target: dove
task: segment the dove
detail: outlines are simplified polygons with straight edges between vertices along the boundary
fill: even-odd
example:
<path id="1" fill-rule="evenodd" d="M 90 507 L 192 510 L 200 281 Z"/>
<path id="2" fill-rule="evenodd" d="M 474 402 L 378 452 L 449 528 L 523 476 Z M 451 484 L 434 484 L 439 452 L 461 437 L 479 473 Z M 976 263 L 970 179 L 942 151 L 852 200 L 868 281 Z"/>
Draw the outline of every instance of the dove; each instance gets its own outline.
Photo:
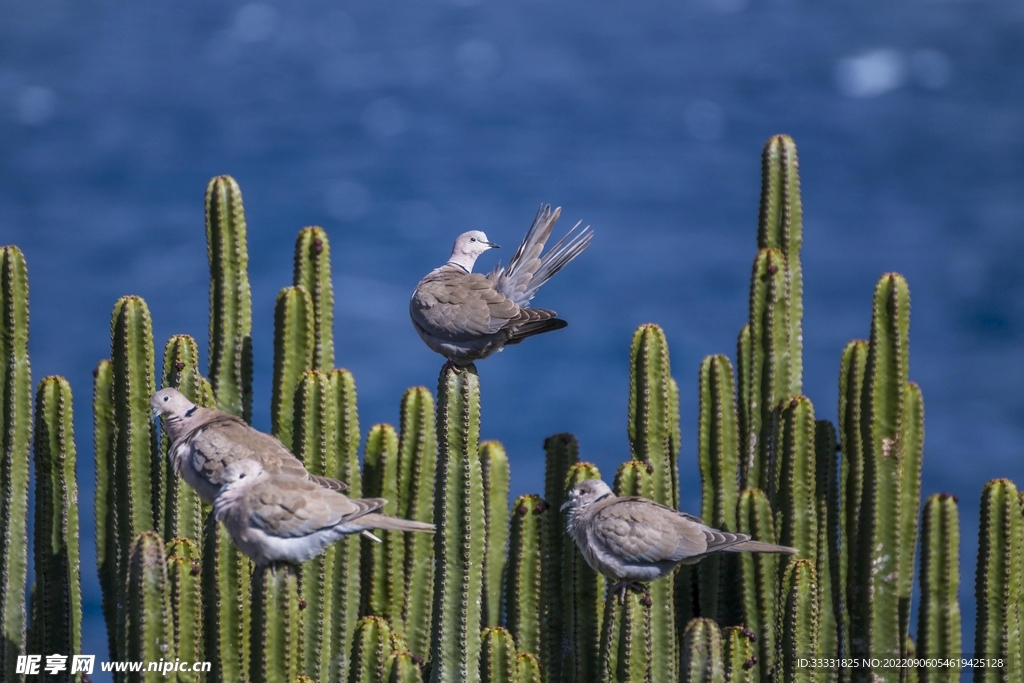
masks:
<path id="1" fill-rule="evenodd" d="M 271 474 L 256 460 L 243 459 L 233 462 L 224 469 L 222 486 L 214 501 L 214 519 L 223 523 L 236 546 L 260 567 L 279 562 L 298 564 L 318 556 L 329 546 L 347 535 L 377 529 L 404 531 L 435 532 L 434 524 L 390 517 L 378 512 L 387 502 L 381 498 L 351 499 L 339 492 L 322 487 L 310 479 L 284 474 Z"/>
<path id="2" fill-rule="evenodd" d="M 528 232 L 506 268 L 499 264 L 487 275 L 471 272 L 479 255 L 499 245 L 489 241 L 485 233 L 475 230 L 464 233 L 457 238 L 448 262 L 426 275 L 415 288 L 410 301 L 410 314 L 414 328 L 429 348 L 444 356 L 457 367 L 463 367 L 532 336 L 564 328 L 568 325 L 553 310 L 529 308 L 529 303 L 541 286 L 589 246 L 593 232 L 586 228 L 574 235 L 577 225 L 542 257 L 542 252 L 561 211 L 560 207 L 552 211 L 548 204 L 540 208 Z"/>
<path id="3" fill-rule="evenodd" d="M 642 497 L 617 497 L 601 479 L 581 481 L 571 489 L 561 509 L 567 513 L 567 531 L 574 538 L 581 553 L 592 569 L 618 582 L 610 590 L 612 594 L 618 591 L 623 599 L 626 588 L 669 575 L 679 564 L 692 564 L 719 552 L 745 552 L 798 553 L 794 548 L 753 541 L 749 535 L 717 530 L 707 526 L 698 518 Z"/>
<path id="4" fill-rule="evenodd" d="M 269 473 L 289 475 L 308 480 L 321 487 L 341 491 L 348 489 L 342 481 L 310 474 L 299 459 L 290 452 L 278 439 L 253 428 L 240 418 L 218 410 L 193 405 L 177 388 L 163 388 L 150 398 L 150 406 L 155 414 L 162 418 L 165 432 L 171 442 L 169 453 L 174 469 L 197 493 L 204 502 L 212 505 L 223 482 L 224 469 L 233 462 L 244 459 L 252 459 L 260 462 Z"/>

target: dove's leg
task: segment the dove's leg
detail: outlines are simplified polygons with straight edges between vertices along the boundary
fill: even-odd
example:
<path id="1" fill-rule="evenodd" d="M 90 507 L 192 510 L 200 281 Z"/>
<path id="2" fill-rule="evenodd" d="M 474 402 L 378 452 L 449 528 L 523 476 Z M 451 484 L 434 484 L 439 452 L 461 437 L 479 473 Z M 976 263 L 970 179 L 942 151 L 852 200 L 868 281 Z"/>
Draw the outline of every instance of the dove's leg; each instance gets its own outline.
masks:
<path id="1" fill-rule="evenodd" d="M 624 580 L 617 583 L 610 588 L 610 595 L 614 595 L 617 593 L 620 600 L 620 604 L 624 604 L 627 589 L 639 593 L 646 593 L 647 588 L 644 584 L 638 581 L 630 580 Z"/>

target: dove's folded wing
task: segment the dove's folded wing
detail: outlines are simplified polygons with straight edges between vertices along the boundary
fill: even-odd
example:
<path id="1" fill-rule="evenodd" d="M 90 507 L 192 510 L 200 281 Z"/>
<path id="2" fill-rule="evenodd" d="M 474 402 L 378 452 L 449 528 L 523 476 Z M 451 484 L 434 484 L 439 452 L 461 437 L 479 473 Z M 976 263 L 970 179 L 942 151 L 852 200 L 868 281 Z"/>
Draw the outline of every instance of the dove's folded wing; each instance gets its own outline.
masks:
<path id="1" fill-rule="evenodd" d="M 624 562 L 644 564 L 664 562 L 678 562 L 686 558 L 706 552 L 707 544 L 701 527 L 686 520 L 687 524 L 681 526 L 676 523 L 678 515 L 670 509 L 642 499 L 630 498 L 621 498 L 596 513 L 590 525 L 591 540 Z"/>
<path id="2" fill-rule="evenodd" d="M 495 290 L 494 283 L 481 274 L 458 272 L 452 267 L 426 277 L 418 286 L 410 305 L 410 312 L 415 323 L 432 335 L 454 342 L 475 340 L 482 335 L 495 333 L 520 316 L 520 309 L 514 302 Z"/>
<path id="3" fill-rule="evenodd" d="M 246 506 L 249 512 L 249 523 L 272 536 L 287 538 L 301 537 L 357 519 L 382 507 L 385 501 L 379 498 L 359 499 L 350 499 L 343 495 L 324 488 L 306 479 L 279 476 L 270 478 L 251 488 L 247 494 Z"/>

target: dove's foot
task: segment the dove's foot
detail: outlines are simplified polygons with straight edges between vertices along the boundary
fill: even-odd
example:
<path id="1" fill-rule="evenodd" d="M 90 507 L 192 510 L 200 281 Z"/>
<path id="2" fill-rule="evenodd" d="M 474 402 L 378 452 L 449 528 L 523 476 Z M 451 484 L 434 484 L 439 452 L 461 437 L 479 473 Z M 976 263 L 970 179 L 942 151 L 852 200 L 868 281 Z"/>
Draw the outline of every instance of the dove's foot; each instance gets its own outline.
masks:
<path id="1" fill-rule="evenodd" d="M 637 593 L 647 594 L 647 587 L 642 583 L 638 581 L 627 580 L 623 580 L 612 586 L 610 590 L 611 596 L 617 593 L 621 604 L 625 604 L 626 590 L 631 590 Z"/>

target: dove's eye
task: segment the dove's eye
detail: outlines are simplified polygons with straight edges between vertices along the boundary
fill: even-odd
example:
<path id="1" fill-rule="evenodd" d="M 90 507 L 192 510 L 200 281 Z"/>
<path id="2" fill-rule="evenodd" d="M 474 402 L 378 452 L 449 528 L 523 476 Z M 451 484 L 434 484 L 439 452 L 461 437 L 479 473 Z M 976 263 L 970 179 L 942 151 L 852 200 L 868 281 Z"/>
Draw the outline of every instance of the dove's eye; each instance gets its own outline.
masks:
<path id="1" fill-rule="evenodd" d="M 477 241 L 476 238 L 471 238 L 470 242 L 475 242 Z"/>
<path id="2" fill-rule="evenodd" d="M 166 395 L 163 399 L 165 402 L 169 400 L 169 397 L 167 396 Z"/>

